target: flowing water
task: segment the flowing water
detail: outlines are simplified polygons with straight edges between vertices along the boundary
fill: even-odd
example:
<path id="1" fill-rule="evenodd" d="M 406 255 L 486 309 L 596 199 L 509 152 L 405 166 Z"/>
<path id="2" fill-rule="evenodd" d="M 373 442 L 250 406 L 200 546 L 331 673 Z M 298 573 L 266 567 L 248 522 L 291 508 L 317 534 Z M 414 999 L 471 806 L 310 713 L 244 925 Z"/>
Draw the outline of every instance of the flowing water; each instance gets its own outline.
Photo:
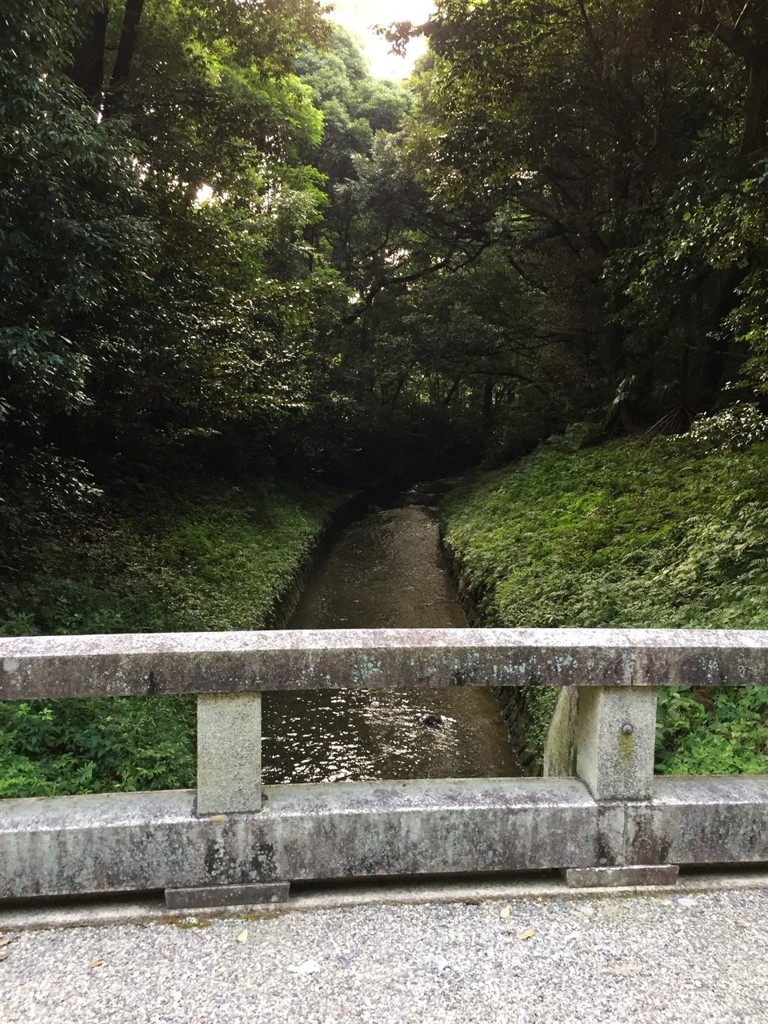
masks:
<path id="1" fill-rule="evenodd" d="M 266 783 L 417 778 L 504 776 L 521 774 L 496 703 L 490 691 L 460 687 L 440 690 L 338 691 L 267 694 L 264 699 L 263 775 Z M 466 621 L 442 557 L 432 501 L 435 493 L 416 487 L 391 507 L 376 509 L 344 529 L 310 580 L 289 625 L 290 629 L 404 627 L 465 627 Z"/>

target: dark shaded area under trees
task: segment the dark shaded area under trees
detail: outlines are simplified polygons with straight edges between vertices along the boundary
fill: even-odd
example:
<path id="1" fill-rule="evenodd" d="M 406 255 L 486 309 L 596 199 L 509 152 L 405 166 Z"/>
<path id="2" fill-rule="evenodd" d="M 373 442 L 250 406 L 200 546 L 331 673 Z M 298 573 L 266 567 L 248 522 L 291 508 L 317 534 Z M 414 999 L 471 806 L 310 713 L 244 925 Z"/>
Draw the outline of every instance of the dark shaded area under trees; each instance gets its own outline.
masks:
<path id="1" fill-rule="evenodd" d="M 407 86 L 372 80 L 352 38 L 325 20 L 317 1 L 7 0 L 0 15 L 0 565 L 11 574 L 27 563 L 37 538 L 67 528 L 77 511 L 105 500 L 155 503 L 160 493 L 217 472 L 235 480 L 279 472 L 349 484 L 443 469 L 486 456 L 500 460 L 528 450 L 546 435 L 586 418 L 606 433 L 680 426 L 739 397 L 760 403 L 768 389 L 768 6 L 761 1 L 691 0 L 670 7 L 645 0 L 580 0 L 572 3 L 441 0 L 426 26 L 390 25 L 396 47 L 413 31 L 426 33 L 432 48 Z"/>

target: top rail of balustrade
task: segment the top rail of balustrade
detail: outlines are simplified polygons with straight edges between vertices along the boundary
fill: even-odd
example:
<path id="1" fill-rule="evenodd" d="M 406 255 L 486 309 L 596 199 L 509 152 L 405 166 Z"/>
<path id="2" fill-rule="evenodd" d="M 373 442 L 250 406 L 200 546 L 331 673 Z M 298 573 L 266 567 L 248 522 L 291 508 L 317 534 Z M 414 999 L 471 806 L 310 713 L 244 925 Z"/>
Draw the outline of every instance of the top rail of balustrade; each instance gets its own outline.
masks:
<path id="1" fill-rule="evenodd" d="M 768 684 L 768 631 L 631 630 L 583 629 L 390 629 L 99 635 L 0 638 L 0 700 L 193 693 L 226 693 L 313 689 L 377 689 L 414 687 L 551 685 L 556 686 L 737 686 Z"/>

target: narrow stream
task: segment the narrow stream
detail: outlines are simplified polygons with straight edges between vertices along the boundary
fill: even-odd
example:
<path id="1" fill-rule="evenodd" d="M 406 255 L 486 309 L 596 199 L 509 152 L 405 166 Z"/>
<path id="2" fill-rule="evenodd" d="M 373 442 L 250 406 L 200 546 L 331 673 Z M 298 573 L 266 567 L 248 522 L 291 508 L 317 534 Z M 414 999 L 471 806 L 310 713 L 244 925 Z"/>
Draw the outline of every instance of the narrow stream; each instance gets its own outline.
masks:
<path id="1" fill-rule="evenodd" d="M 506 729 L 491 691 L 452 687 L 446 690 L 350 691 L 267 694 L 264 700 L 263 776 L 267 783 L 453 777 L 506 776 L 522 774 L 508 741 Z M 316 570 L 288 626 L 293 629 L 403 627 L 461 627 L 467 624 L 442 557 L 430 489 L 414 488 L 391 507 L 376 509 L 346 528 Z"/>

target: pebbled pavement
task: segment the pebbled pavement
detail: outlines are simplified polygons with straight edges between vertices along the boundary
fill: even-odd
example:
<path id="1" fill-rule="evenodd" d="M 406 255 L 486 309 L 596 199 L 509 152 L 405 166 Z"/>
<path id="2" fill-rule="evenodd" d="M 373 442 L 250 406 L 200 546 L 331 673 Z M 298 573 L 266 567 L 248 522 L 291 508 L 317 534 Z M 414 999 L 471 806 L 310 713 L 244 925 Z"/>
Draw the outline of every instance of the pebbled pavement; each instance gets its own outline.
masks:
<path id="1" fill-rule="evenodd" d="M 0 958 L 0 1023 L 7 1024 L 307 1024 L 585 1024 L 768 1024 L 768 891 L 739 891 L 682 895 L 539 899 L 412 906 L 368 906 L 223 920 L 187 919 L 171 923 L 31 931 L 6 934 Z"/>

